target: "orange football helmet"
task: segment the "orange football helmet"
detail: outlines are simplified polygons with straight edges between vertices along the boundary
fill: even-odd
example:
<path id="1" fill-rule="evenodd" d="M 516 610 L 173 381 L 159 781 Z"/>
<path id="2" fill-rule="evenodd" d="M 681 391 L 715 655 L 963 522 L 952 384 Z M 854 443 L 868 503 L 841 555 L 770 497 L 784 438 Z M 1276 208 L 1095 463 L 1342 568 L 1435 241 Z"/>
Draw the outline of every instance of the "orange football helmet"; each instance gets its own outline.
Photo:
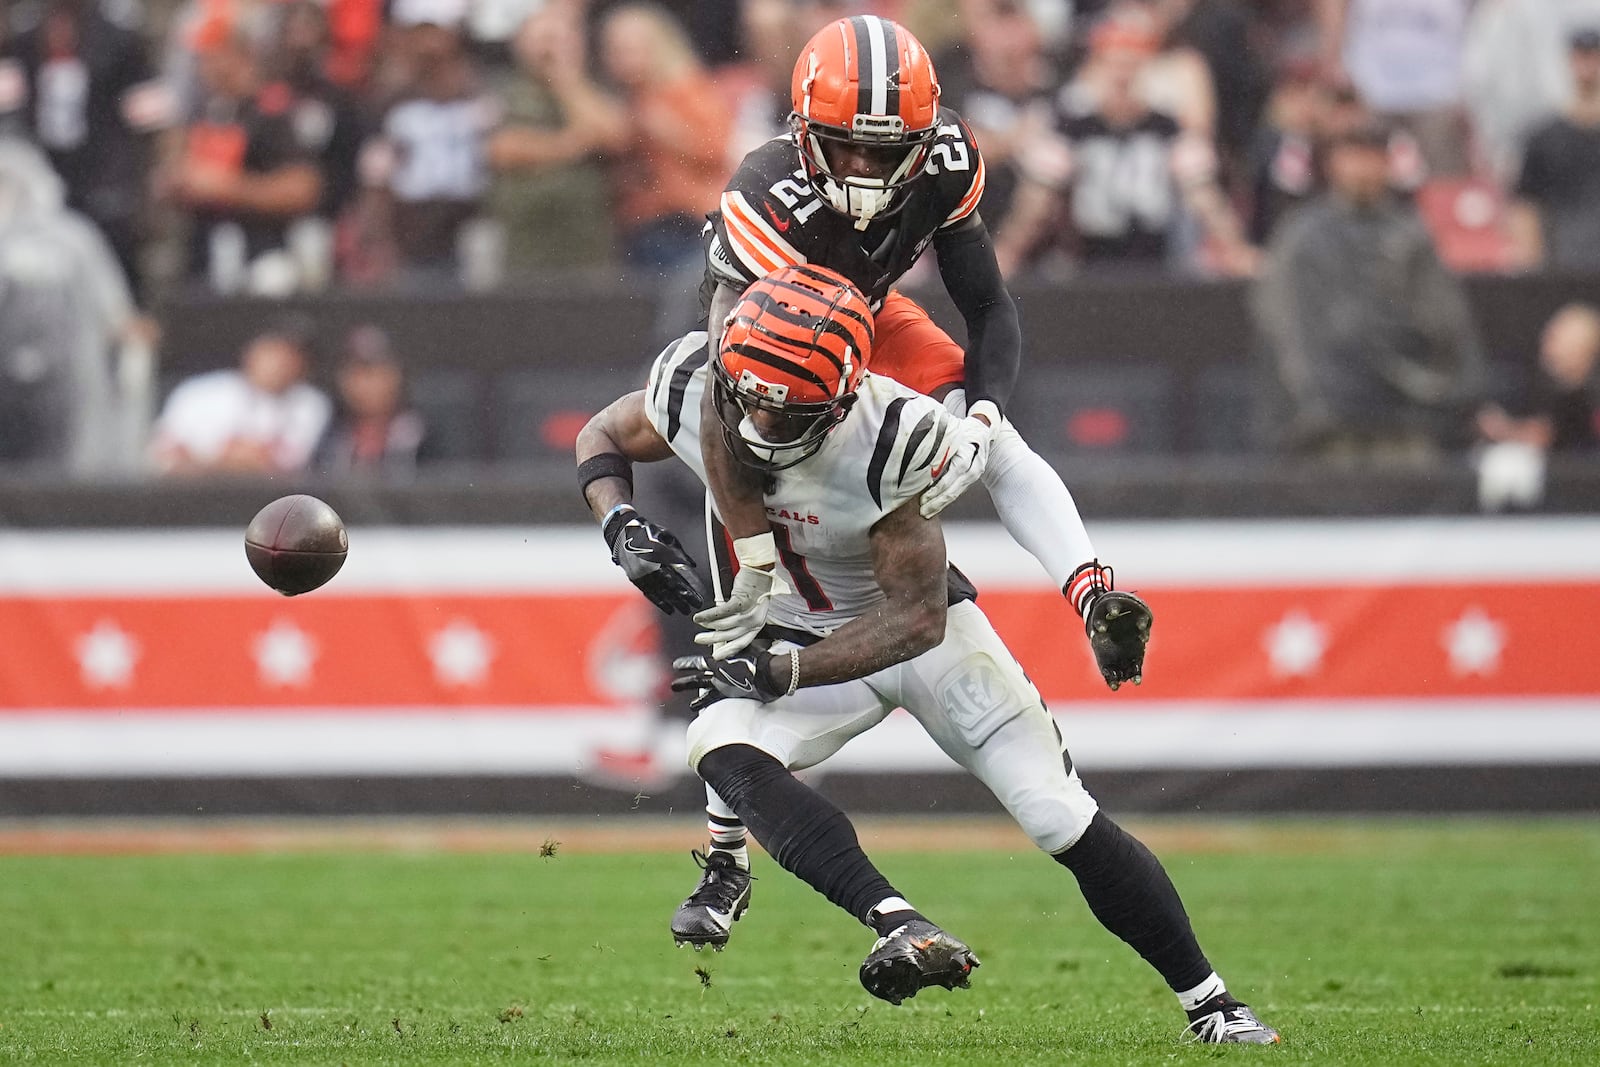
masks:
<path id="1" fill-rule="evenodd" d="M 852 407 L 870 358 L 873 335 L 873 316 L 864 296 L 842 274 L 812 265 L 786 266 L 746 288 L 726 321 L 712 368 L 713 397 L 731 453 L 744 464 L 771 472 L 791 467 L 815 453 Z"/>
<path id="2" fill-rule="evenodd" d="M 862 225 L 898 210 L 905 200 L 897 194 L 922 175 L 937 130 L 940 90 L 931 59 L 920 42 L 899 23 L 873 15 L 860 15 L 838 20 L 816 33 L 802 50 L 793 73 L 791 123 L 802 164 L 824 203 Z M 844 173 L 829 157 L 830 145 L 836 157 L 847 151 L 862 154 L 872 174 Z"/>

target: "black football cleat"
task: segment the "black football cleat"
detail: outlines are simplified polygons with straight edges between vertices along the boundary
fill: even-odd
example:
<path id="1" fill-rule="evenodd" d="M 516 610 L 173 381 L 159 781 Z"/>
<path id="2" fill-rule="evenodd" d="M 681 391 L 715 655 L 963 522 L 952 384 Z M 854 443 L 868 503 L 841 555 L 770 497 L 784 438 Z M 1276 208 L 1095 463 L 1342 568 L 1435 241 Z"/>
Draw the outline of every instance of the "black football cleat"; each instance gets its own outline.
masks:
<path id="1" fill-rule="evenodd" d="M 1087 636 L 1110 689 L 1117 690 L 1124 681 L 1142 682 L 1143 651 L 1148 645 L 1154 615 L 1146 602 L 1133 594 L 1120 591 L 1108 591 L 1096 598 L 1096 604 L 1090 608 L 1085 623 Z M 1108 663 L 1115 663 L 1136 654 L 1136 666 L 1126 665 L 1116 668 L 1122 674 L 1106 674 Z"/>
<path id="2" fill-rule="evenodd" d="M 874 996 L 896 1005 L 914 996 L 921 989 L 936 985 L 949 989 L 969 987 L 969 973 L 981 964 L 968 946 L 927 920 L 913 919 L 878 940 L 861 966 L 860 979 L 864 988 Z"/>
<path id="3" fill-rule="evenodd" d="M 1187 1013 L 1190 1020 L 1185 1032 L 1186 1037 L 1200 1043 L 1216 1043 L 1276 1044 L 1282 1042 L 1279 1032 L 1261 1022 L 1247 1006 L 1224 993 Z"/>
<path id="4" fill-rule="evenodd" d="M 708 855 L 694 849 L 690 855 L 703 872 L 697 888 L 679 907 L 670 925 L 676 945 L 693 945 L 697 952 L 708 944 L 720 952 L 728 942 L 732 923 L 738 920 L 749 906 L 753 875 L 737 866 L 732 856 L 725 852 L 713 851 Z"/>

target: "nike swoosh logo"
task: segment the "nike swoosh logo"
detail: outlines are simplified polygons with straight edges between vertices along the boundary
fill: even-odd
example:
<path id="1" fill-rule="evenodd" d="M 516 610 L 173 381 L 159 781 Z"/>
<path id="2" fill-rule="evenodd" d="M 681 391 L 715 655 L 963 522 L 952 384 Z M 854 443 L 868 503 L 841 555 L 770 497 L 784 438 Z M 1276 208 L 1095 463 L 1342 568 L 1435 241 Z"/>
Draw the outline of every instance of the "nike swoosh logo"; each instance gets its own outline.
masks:
<path id="1" fill-rule="evenodd" d="M 775 227 L 781 232 L 786 232 L 790 225 L 790 220 L 780 220 L 775 211 L 769 203 L 764 203 L 767 212 Z"/>
<path id="2" fill-rule="evenodd" d="M 726 932 L 731 930 L 732 920 L 731 915 L 720 912 L 708 907 L 706 910 L 707 914 L 719 928 Z"/>

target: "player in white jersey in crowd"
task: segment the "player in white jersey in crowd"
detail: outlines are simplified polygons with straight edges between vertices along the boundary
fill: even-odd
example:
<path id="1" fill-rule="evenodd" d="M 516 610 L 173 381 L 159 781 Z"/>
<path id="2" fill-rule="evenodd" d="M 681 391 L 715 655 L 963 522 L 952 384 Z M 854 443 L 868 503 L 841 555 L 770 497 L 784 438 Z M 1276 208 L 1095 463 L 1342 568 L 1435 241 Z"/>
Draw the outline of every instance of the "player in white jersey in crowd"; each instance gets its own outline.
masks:
<path id="1" fill-rule="evenodd" d="M 591 420 L 577 440 L 579 473 L 585 496 L 618 562 L 636 583 L 688 608 L 701 596 L 665 532 L 632 509 L 632 464 L 677 456 L 705 481 L 705 452 L 723 446 L 763 476 L 765 507 L 782 521 L 781 552 L 798 589 L 774 597 L 759 639 L 731 656 L 681 658 L 674 686 L 703 689 L 702 710 L 689 732 L 690 763 L 780 864 L 880 935 L 859 970 L 862 984 L 871 994 L 897 1004 L 926 986 L 965 987 L 978 961 L 969 947 L 920 914 L 870 863 L 846 815 L 790 773 L 816 764 L 903 706 L 947 755 L 986 784 L 1038 846 L 1071 871 L 1095 916 L 1155 967 L 1180 999 L 1195 1039 L 1220 1043 L 1274 1043 L 1279 1037 L 1227 991 L 1198 945 L 1177 892 L 1155 856 L 1101 812 L 1078 778 L 1053 717 L 975 603 L 973 590 L 947 563 L 941 525 L 918 505 L 957 420 L 941 404 L 868 369 L 873 326 L 867 301 L 843 276 L 813 266 L 782 268 L 748 288 L 734 309 L 709 360 L 705 333 L 690 333 L 658 357 L 644 390 L 628 394 Z M 1139 643 L 1129 594 L 1103 591 L 1090 609 L 1091 625 L 1105 621 L 1107 640 Z M 710 391 L 716 423 L 701 422 L 701 394 Z"/>

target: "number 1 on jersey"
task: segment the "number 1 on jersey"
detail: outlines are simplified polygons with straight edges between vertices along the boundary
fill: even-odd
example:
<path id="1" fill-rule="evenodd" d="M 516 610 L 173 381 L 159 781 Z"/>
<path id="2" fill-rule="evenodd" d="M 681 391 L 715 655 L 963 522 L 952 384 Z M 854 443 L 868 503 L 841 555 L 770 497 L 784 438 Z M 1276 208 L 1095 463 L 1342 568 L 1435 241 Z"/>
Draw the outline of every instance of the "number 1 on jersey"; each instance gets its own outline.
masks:
<path id="1" fill-rule="evenodd" d="M 796 591 L 804 598 L 809 609 L 817 612 L 833 610 L 833 605 L 809 570 L 804 556 L 794 550 L 788 528 L 778 524 L 773 524 L 773 533 L 779 557 L 794 582 Z"/>

